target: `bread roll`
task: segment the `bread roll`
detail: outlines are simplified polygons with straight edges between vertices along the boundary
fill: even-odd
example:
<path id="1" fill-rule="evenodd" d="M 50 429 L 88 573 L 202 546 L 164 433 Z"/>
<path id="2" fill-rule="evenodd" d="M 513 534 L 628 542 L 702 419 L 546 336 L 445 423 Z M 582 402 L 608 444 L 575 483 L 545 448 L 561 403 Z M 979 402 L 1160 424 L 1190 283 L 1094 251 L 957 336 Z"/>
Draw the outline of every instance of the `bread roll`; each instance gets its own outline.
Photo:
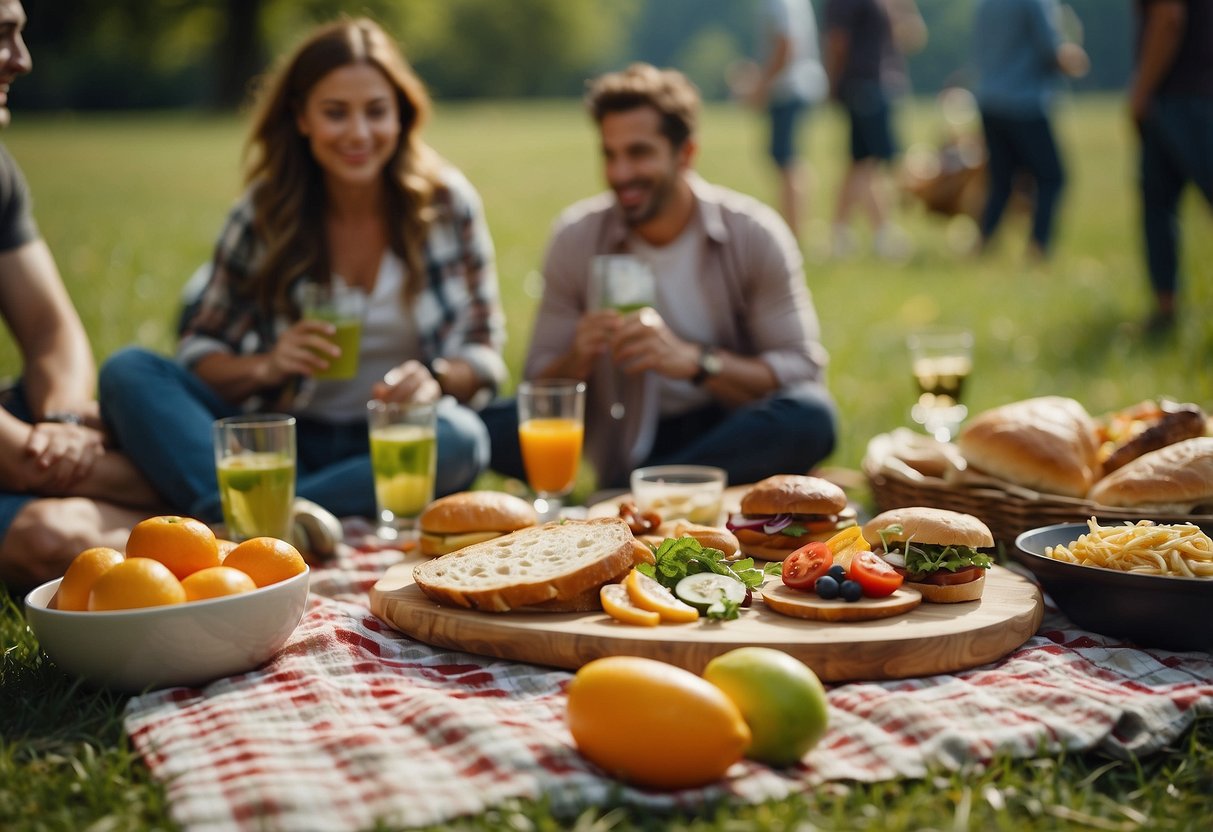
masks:
<path id="1" fill-rule="evenodd" d="M 966 424 L 956 441 L 970 468 L 1008 482 L 1044 492 L 1074 497 L 1083 497 L 1097 478 L 1099 471 L 1096 425 L 1084 408 L 1075 400 L 1062 397 L 1043 397 L 1016 402 L 983 412 Z"/>
<path id="2" fill-rule="evenodd" d="M 971 515 L 949 510 L 926 507 L 909 507 L 889 510 L 878 515 L 866 523 L 862 530 L 863 538 L 874 547 L 881 542 L 880 531 L 893 526 L 900 526 L 902 531 L 886 534 L 886 539 L 891 542 L 902 542 L 909 540 L 924 544 L 965 546 L 975 549 L 994 547 L 995 543 L 990 530 L 981 520 Z"/>
<path id="3" fill-rule="evenodd" d="M 443 555 L 536 524 L 539 518 L 530 502 L 502 492 L 488 491 L 469 491 L 449 495 L 431 502 L 418 518 L 421 553 L 428 556 Z"/>
<path id="4" fill-rule="evenodd" d="M 750 488 L 740 501 L 740 513 L 747 515 L 789 514 L 806 515 L 831 515 L 841 513 L 847 506 L 847 496 L 841 488 L 825 479 L 802 475 L 776 475 L 760 481 Z"/>
<path id="5" fill-rule="evenodd" d="M 1197 437 L 1173 444 L 1140 456 L 1097 482 L 1089 494 L 1089 499 L 1097 504 L 1112 507 L 1133 507 L 1148 511 L 1186 514 L 1199 505 L 1213 504 L 1213 437 Z"/>
<path id="6" fill-rule="evenodd" d="M 583 521 L 569 521 L 528 528 L 482 543 L 473 545 L 418 565 L 414 570 L 415 583 L 430 598 L 438 604 L 499 612 L 554 601 L 567 601 L 622 574 L 632 567 L 636 553 L 633 537 L 627 523 L 617 517 Z"/>

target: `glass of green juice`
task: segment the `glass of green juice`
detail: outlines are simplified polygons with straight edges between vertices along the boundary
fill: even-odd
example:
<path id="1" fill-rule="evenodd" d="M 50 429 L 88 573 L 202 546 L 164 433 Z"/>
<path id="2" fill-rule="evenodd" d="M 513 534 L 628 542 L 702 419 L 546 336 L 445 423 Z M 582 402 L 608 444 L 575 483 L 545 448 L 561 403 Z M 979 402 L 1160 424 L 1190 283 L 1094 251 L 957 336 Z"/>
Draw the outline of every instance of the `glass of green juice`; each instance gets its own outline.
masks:
<path id="1" fill-rule="evenodd" d="M 329 367 L 312 375 L 317 380 L 351 380 L 357 375 L 363 321 L 367 302 L 365 293 L 344 283 L 340 278 L 334 277 L 329 284 L 309 283 L 301 288 L 301 306 L 304 319 L 325 321 L 334 325 L 337 332 L 330 338 L 341 351 L 340 356 L 331 359 Z"/>
<path id="2" fill-rule="evenodd" d="M 433 498 L 437 458 L 436 421 L 436 403 L 408 403 L 371 400 L 368 404 L 368 422 L 371 460 L 379 519 L 379 535 L 387 539 L 415 535 L 417 518 Z"/>
<path id="3" fill-rule="evenodd" d="M 282 414 L 250 414 L 215 420 L 213 429 L 217 480 L 228 537 L 236 541 L 265 536 L 290 540 L 296 471 L 295 417 Z"/>

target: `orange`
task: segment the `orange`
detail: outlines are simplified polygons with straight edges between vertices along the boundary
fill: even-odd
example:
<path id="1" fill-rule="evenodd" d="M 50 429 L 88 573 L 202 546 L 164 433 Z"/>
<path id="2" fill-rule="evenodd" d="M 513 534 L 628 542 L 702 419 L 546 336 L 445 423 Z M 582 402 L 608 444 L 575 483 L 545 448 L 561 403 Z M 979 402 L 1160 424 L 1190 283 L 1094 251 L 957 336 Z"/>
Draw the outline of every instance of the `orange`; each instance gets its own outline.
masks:
<path id="1" fill-rule="evenodd" d="M 287 579 L 305 571 L 307 567 L 303 557 L 295 547 L 280 539 L 269 537 L 258 537 L 242 542 L 230 551 L 224 561 L 224 566 L 234 568 L 244 572 L 251 577 L 259 588 Z"/>
<path id="2" fill-rule="evenodd" d="M 660 789 L 675 789 L 702 786 L 721 778 L 732 764 L 741 759 L 752 736 L 737 706 L 717 687 L 686 670 L 652 659 L 614 655 L 585 664 L 568 685 L 568 726 L 581 754 L 610 774 L 637 785 Z"/>
<path id="3" fill-rule="evenodd" d="M 217 549 L 220 563 L 222 563 L 231 550 L 235 548 L 238 544 L 234 541 L 223 539 L 217 539 Z"/>
<path id="4" fill-rule="evenodd" d="M 237 569 L 225 566 L 217 566 L 200 570 L 191 574 L 180 582 L 186 593 L 187 600 L 194 601 L 239 594 L 255 590 L 257 586 L 249 575 Z"/>
<path id="5" fill-rule="evenodd" d="M 626 588 L 621 584 L 606 584 L 600 588 L 600 599 L 603 609 L 613 618 L 623 623 L 641 626 L 657 626 L 660 622 L 660 615 L 656 612 L 640 608 L 633 603 Z"/>
<path id="6" fill-rule="evenodd" d="M 176 516 L 158 516 L 143 520 L 133 528 L 127 541 L 126 554 L 128 558 L 148 558 L 159 561 L 167 566 L 179 580 L 196 571 L 220 564 L 216 539 L 212 530 L 202 522 L 191 518 Z"/>
<path id="7" fill-rule="evenodd" d="M 109 547 L 94 547 L 85 550 L 76 556 L 66 571 L 55 596 L 55 607 L 61 610 L 82 611 L 88 610 L 89 593 L 95 581 L 111 568 L 124 560 L 123 554 Z"/>
<path id="8" fill-rule="evenodd" d="M 684 623 L 696 621 L 699 617 L 698 610 L 681 601 L 667 588 L 656 580 L 634 568 L 628 575 L 625 581 L 627 591 L 633 603 L 640 608 L 658 613 L 662 621 Z"/>
<path id="9" fill-rule="evenodd" d="M 148 558 L 128 558 L 100 576 L 93 585 L 89 598 L 88 609 L 94 611 L 131 609 L 184 603 L 187 595 L 180 582 L 167 567 L 159 561 Z"/>

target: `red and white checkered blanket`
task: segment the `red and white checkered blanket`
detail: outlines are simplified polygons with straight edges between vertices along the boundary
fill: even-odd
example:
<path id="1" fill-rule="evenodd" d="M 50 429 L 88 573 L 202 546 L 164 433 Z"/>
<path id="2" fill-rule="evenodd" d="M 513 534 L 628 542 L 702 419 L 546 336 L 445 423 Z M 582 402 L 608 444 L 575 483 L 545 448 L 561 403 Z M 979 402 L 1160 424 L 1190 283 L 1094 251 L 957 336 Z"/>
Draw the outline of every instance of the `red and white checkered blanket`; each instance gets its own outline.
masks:
<path id="1" fill-rule="evenodd" d="M 705 789 L 659 794 L 621 786 L 578 755 L 563 721 L 568 672 L 432 648 L 395 631 L 369 613 L 366 593 L 400 552 L 345 548 L 332 568 L 313 570 L 311 601 L 301 624 L 278 656 L 255 672 L 218 681 L 202 689 L 175 688 L 132 698 L 125 715 L 126 729 L 155 776 L 165 783 L 173 818 L 188 830 L 357 830 L 381 820 L 399 826 L 437 824 L 461 815 L 478 814 L 511 798 L 544 799 L 562 815 L 616 800 L 652 807 L 688 808 L 723 797 L 750 803 L 775 798 L 830 780 L 872 781 L 922 775 L 935 765 L 951 767 L 1005 753 L 1021 757 L 1098 747 L 1114 754 L 1148 754 L 1171 742 L 1201 713 L 1213 713 L 1213 654 L 1143 650 L 1075 629 L 1050 610 L 1038 635 L 1000 662 L 957 674 L 893 682 L 844 684 L 830 688 L 831 724 L 826 738 L 795 769 L 775 770 L 748 761 L 732 767 L 728 778 Z"/>

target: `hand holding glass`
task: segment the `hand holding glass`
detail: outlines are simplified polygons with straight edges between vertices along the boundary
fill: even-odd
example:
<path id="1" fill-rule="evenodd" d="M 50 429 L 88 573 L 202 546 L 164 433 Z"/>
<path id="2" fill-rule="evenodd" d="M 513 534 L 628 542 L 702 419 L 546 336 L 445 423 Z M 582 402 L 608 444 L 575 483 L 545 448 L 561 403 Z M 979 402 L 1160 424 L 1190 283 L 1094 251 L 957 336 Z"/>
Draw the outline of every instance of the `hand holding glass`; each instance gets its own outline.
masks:
<path id="1" fill-rule="evenodd" d="M 379 533 L 390 540 L 415 529 L 417 517 L 433 499 L 437 456 L 436 427 L 436 405 L 432 403 L 407 403 L 373 400 L 368 403 L 368 421 L 371 461 L 380 524 Z"/>
<path id="2" fill-rule="evenodd" d="M 595 256 L 592 261 L 591 278 L 593 289 L 601 308 L 615 310 L 625 315 L 646 307 L 653 307 L 657 304 L 656 282 L 653 272 L 646 262 L 632 255 L 617 254 Z M 617 395 L 609 410 L 613 419 L 622 420 L 625 415 L 625 407 Z M 623 373 L 615 372 L 610 382 L 617 387 L 623 383 Z"/>
<path id="3" fill-rule="evenodd" d="M 551 517 L 559 513 L 562 498 L 570 492 L 575 482 L 580 461 L 584 432 L 585 383 L 572 380 L 544 380 L 520 383 L 517 393 L 520 444 L 528 482 L 537 495 L 536 507 L 542 517 Z"/>
<path id="4" fill-rule="evenodd" d="M 330 340 L 341 350 L 340 356 L 331 359 L 329 367 L 312 375 L 317 380 L 349 380 L 357 375 L 363 320 L 366 307 L 366 295 L 358 288 L 348 286 L 337 277 L 329 284 L 306 283 L 301 290 L 303 319 L 324 321 L 332 324 L 337 330 Z"/>
<path id="5" fill-rule="evenodd" d="M 907 339 L 912 369 L 919 396 L 911 411 L 912 418 L 924 427 L 925 431 L 940 441 L 949 441 L 956 434 L 968 411 L 961 401 L 964 384 L 971 372 L 973 336 L 968 330 L 933 330 L 910 334 Z"/>
<path id="6" fill-rule="evenodd" d="M 214 422 L 214 445 L 217 477 L 227 536 L 236 541 L 265 536 L 289 540 L 295 489 L 296 461 L 295 418 L 280 413 L 228 417 Z"/>

